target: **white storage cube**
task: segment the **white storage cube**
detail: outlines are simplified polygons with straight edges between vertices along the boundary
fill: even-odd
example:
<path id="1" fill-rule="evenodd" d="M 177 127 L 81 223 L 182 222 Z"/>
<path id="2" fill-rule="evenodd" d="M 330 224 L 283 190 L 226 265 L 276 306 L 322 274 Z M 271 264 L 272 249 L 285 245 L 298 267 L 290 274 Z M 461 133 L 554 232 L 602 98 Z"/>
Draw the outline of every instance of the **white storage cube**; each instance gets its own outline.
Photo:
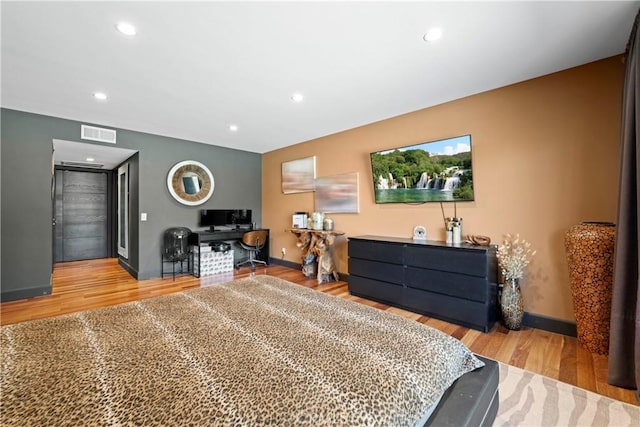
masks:
<path id="1" fill-rule="evenodd" d="M 234 268 L 234 250 L 230 250 L 226 252 L 215 252 L 213 251 L 200 253 L 200 259 L 199 272 L 201 277 L 204 276 L 229 272 L 232 272 Z"/>

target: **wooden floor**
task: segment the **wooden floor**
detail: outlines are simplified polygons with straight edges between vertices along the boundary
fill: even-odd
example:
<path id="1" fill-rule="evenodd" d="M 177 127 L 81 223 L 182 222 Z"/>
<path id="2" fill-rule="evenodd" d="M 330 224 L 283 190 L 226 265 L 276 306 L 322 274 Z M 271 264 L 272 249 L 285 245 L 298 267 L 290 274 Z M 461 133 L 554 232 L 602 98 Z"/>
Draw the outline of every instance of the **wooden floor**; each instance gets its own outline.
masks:
<path id="1" fill-rule="evenodd" d="M 300 271 L 279 265 L 257 268 L 254 273 L 246 267 L 232 273 L 198 279 L 187 275 L 177 277 L 174 282 L 171 277 L 141 281 L 137 281 L 119 266 L 116 259 L 91 260 L 56 264 L 53 275 L 53 295 L 2 303 L 0 307 L 0 323 L 4 325 L 107 306 L 223 282 L 256 274 L 265 274 L 275 276 L 320 291 L 398 314 L 436 328 L 461 340 L 474 352 L 505 363 L 550 377 L 628 403 L 637 404 L 633 391 L 610 386 L 606 383 L 607 371 L 607 356 L 593 354 L 579 347 L 575 338 L 530 328 L 524 328 L 519 331 L 510 331 L 499 325 L 487 334 L 417 314 L 349 295 L 346 282 L 340 282 L 318 285 L 315 280 L 304 277 Z"/>

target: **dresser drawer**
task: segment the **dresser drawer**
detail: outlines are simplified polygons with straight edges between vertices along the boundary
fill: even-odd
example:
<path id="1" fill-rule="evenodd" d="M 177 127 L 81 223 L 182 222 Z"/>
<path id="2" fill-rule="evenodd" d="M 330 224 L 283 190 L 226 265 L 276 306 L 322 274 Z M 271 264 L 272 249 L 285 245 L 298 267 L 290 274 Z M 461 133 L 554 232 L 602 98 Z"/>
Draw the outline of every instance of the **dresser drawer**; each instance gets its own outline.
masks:
<path id="1" fill-rule="evenodd" d="M 487 264 L 487 256 L 486 251 L 482 250 L 455 248 L 432 247 L 406 246 L 404 261 L 408 267 L 409 266 L 459 273 L 462 272 L 467 275 L 487 278 L 488 271 Z"/>
<path id="2" fill-rule="evenodd" d="M 426 270 L 413 267 L 407 267 L 405 271 L 405 283 L 407 287 L 438 293 L 480 302 L 488 302 L 489 294 L 487 279 L 479 277 L 434 270 Z"/>
<path id="3" fill-rule="evenodd" d="M 349 257 L 385 262 L 385 263 L 403 265 L 403 244 L 394 244 L 371 241 L 363 241 L 355 239 L 350 239 L 348 245 L 348 251 Z"/>
<path id="4" fill-rule="evenodd" d="M 402 265 L 389 264 L 381 262 L 354 258 L 349 258 L 349 274 L 350 276 L 354 275 L 374 279 L 381 281 L 402 285 L 404 277 L 404 269 Z"/>
<path id="5" fill-rule="evenodd" d="M 417 311 L 428 316 L 437 318 L 487 332 L 494 324 L 488 320 L 488 306 L 485 304 L 468 300 L 463 300 L 454 297 L 422 291 L 410 288 L 406 288 L 404 306 L 409 309 Z"/>
<path id="6" fill-rule="evenodd" d="M 403 288 L 402 286 L 376 280 L 357 276 L 350 274 L 348 284 L 349 291 L 351 294 L 393 305 L 401 305 L 403 298 Z"/>

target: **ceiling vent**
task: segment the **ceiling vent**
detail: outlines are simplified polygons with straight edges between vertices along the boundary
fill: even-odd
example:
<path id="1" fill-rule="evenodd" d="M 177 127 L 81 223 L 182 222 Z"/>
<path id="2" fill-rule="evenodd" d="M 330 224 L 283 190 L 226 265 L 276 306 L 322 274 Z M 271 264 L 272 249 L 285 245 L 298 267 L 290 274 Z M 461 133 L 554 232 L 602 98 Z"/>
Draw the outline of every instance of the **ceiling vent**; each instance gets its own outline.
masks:
<path id="1" fill-rule="evenodd" d="M 103 168 L 103 164 L 94 163 L 90 163 L 70 161 L 63 161 L 60 163 L 64 166 L 73 167 L 86 168 L 99 169 Z"/>
<path id="2" fill-rule="evenodd" d="M 116 131 L 114 130 L 85 125 L 81 125 L 81 138 L 83 139 L 102 142 L 114 144 L 116 143 Z"/>

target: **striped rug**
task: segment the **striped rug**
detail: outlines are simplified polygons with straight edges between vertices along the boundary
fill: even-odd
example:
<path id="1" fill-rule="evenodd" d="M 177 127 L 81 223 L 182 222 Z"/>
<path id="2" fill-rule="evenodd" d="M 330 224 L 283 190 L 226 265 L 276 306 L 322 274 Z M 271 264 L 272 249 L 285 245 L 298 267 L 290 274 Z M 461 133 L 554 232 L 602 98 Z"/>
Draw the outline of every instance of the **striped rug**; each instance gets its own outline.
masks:
<path id="1" fill-rule="evenodd" d="M 499 386 L 500 404 L 497 416 L 493 425 L 497 427 L 506 426 L 631 426 L 636 427 L 640 426 L 640 407 L 617 401 L 577 387 L 540 375 L 511 366 L 500 363 L 500 382 Z"/>

